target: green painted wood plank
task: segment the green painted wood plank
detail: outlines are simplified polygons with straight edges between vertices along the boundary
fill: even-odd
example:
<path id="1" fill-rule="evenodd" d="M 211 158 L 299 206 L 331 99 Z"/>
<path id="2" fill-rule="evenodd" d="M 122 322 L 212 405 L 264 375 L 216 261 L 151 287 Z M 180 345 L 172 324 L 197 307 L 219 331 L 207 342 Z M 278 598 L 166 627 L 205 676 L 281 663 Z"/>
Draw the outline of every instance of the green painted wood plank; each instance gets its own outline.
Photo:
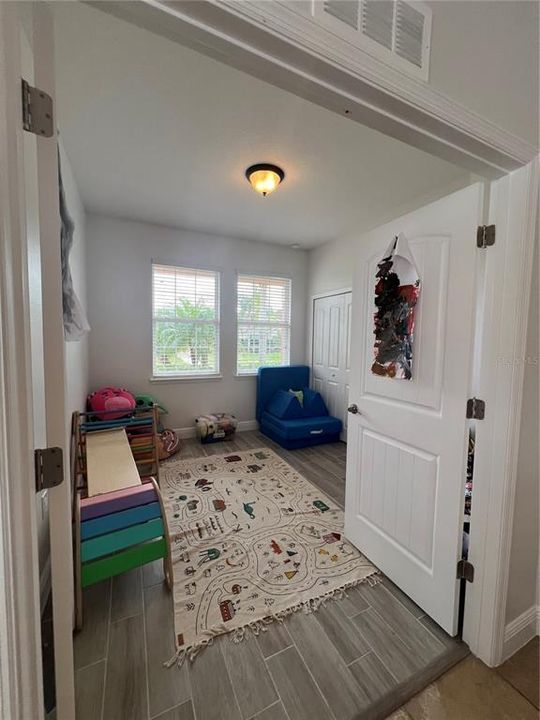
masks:
<path id="1" fill-rule="evenodd" d="M 100 516 L 96 518 L 82 522 L 80 527 L 81 531 L 81 539 L 84 541 L 129 527 L 143 523 L 153 519 L 161 517 L 161 508 L 159 502 L 150 503 L 107 515 Z"/>
<path id="2" fill-rule="evenodd" d="M 156 518 L 149 521 L 136 525 L 109 533 L 98 537 L 83 541 L 81 545 L 81 561 L 84 563 L 125 549 L 163 535 L 164 533 L 164 526 L 161 518 Z"/>
<path id="3" fill-rule="evenodd" d="M 88 586 L 110 577 L 114 576 L 132 569 L 139 566 L 160 558 L 166 557 L 167 553 L 167 544 L 165 538 L 161 538 L 128 549 L 120 553 L 87 563 L 82 565 L 81 578 L 82 587 Z"/>

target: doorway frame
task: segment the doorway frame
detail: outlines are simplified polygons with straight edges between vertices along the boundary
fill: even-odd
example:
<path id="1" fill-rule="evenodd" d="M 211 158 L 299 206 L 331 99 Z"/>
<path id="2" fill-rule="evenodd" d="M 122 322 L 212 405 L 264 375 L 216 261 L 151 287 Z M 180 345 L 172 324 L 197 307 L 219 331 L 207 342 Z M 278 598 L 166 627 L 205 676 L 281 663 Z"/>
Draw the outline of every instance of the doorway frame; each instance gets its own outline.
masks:
<path id="1" fill-rule="evenodd" d="M 540 174 L 540 155 L 535 160 L 492 184 L 486 196 L 484 222 L 496 226 L 496 244 L 482 255 L 484 274 L 479 302 L 484 309 L 483 325 L 479 329 L 479 365 L 482 369 L 470 391 L 486 401 L 486 419 L 476 422 L 476 430 L 469 560 L 475 565 L 475 579 L 472 585 L 466 585 L 463 637 L 473 652 L 489 666 L 497 666 L 507 659 L 505 653 L 506 610 L 510 572 L 511 547 L 516 491 L 528 319 L 533 268 L 532 262 L 538 235 L 538 194 Z"/>
<path id="2" fill-rule="evenodd" d="M 0 228 L 0 337 L 3 349 L 0 400 L 0 446 L 4 462 L 0 463 L 0 518 L 3 540 L 0 544 L 0 575 L 9 591 L 0 597 L 0 637 L 4 639 L 9 663 L 3 664 L 0 677 L 0 707 L 10 709 L 9 717 L 15 720 L 42 719 L 44 714 L 40 588 L 37 534 L 34 453 L 34 431 L 28 253 L 21 91 L 22 75 L 20 37 L 21 22 L 31 35 L 34 55 L 34 84 L 54 98 L 54 67 L 53 18 L 47 3 L 0 3 L 0 206 L 2 210 Z M 71 720 L 75 712 L 73 643 L 73 577 L 71 511 L 71 484 L 69 479 L 68 444 L 69 431 L 65 397 L 66 381 L 60 251 L 60 218 L 58 196 L 58 150 L 55 132 L 51 138 L 37 138 L 36 149 L 42 293 L 44 391 L 47 447 L 61 447 L 64 455 L 63 483 L 47 491 L 48 504 L 51 578 L 55 593 L 52 607 L 55 657 L 55 684 L 58 720 Z"/>
<path id="3" fill-rule="evenodd" d="M 513 519 L 524 368 L 520 360 L 526 351 L 526 329 L 532 272 L 530 261 L 535 243 L 539 149 L 425 83 L 409 77 L 362 51 L 353 69 L 346 56 L 340 62 L 320 31 L 298 32 L 299 22 L 308 29 L 298 12 L 282 3 L 262 2 L 241 3 L 225 0 L 219 4 L 206 0 L 165 5 L 163 0 L 142 0 L 138 4 L 111 2 L 106 7 L 89 0 L 102 10 L 232 66 L 342 115 L 345 107 L 349 118 L 440 158 L 465 167 L 488 181 L 505 178 L 507 187 L 499 192 L 498 220 L 506 227 L 509 220 L 522 233 L 517 251 L 511 247 L 508 233 L 498 233 L 499 248 L 504 242 L 505 257 L 512 257 L 513 274 L 506 279 L 504 262 L 487 262 L 490 286 L 505 285 L 505 314 L 511 320 L 504 333 L 499 333 L 499 321 L 492 313 L 481 336 L 483 357 L 507 358 L 511 373 L 491 373 L 482 379 L 491 418 L 499 418 L 496 430 L 493 421 L 481 425 L 485 440 L 476 447 L 475 497 L 483 496 L 489 502 L 474 537 L 475 553 L 483 565 L 470 589 L 465 615 L 464 638 L 473 653 L 491 667 L 502 662 Z M 499 463 L 493 476 L 489 476 L 490 453 L 496 446 Z M 511 176 L 513 171 L 525 168 L 519 178 Z M 516 189 L 518 185 L 527 200 L 523 203 Z M 484 222 L 490 222 L 490 212 L 486 210 Z"/>
<path id="4" fill-rule="evenodd" d="M 534 248 L 538 181 L 538 154 L 534 147 L 423 84 L 409 82 L 399 87 L 385 65 L 369 58 L 353 79 L 329 57 L 316 57 L 298 40 L 280 37 L 284 28 L 241 17 L 232 10 L 203 0 L 175 9 L 156 0 L 145 0 L 139 3 L 109 3 L 106 11 L 159 34 L 223 61 L 227 50 L 229 63 L 341 114 L 344 100 L 354 109 L 354 120 L 371 127 L 379 123 L 379 131 L 493 179 L 527 165 L 526 177 L 521 180 L 527 199 L 525 212 L 521 211 L 522 241 L 514 254 L 515 269 L 507 284 L 509 299 L 505 309 L 513 319 L 528 315 L 531 273 L 530 260 Z M 2 293 L 0 297 L 0 328 L 4 348 L 0 381 L 0 518 L 3 532 L 0 541 L 0 574 L 11 593 L 0 597 L 0 658 L 10 655 L 12 662 L 1 666 L 0 707 L 12 717 L 41 717 L 43 711 L 39 635 L 35 620 L 39 615 L 39 583 L 34 574 L 32 559 L 35 548 L 35 528 L 28 509 L 34 510 L 34 495 L 24 483 L 8 484 L 8 473 L 32 478 L 33 470 L 27 437 L 31 425 L 26 308 L 27 290 L 21 277 L 20 172 L 14 139 L 19 109 L 8 104 L 7 84 L 14 57 L 13 43 L 6 43 L 0 51 L 0 242 Z M 512 531 L 524 367 L 520 360 L 525 353 L 526 323 L 520 320 L 503 337 L 496 332 L 495 320 L 484 338 L 484 352 L 508 358 L 512 371 L 488 382 L 487 393 L 498 392 L 488 399 L 494 417 L 503 418 L 496 430 L 485 426 L 490 442 L 478 454 L 486 457 L 497 442 L 501 461 L 491 490 L 481 554 L 490 572 L 483 572 L 479 586 L 483 598 L 497 598 L 470 617 L 470 649 L 490 666 L 501 662 L 509 568 L 509 541 Z M 4 25 L 14 8 L 0 2 L 0 24 Z M 517 199 L 510 187 L 501 214 Z M 504 280 L 504 269 L 494 268 L 494 280 Z M 18 568 L 14 569 L 12 547 L 18 547 Z M 19 410 L 16 423 L 10 423 L 14 408 Z"/>
<path id="5" fill-rule="evenodd" d="M 23 186 L 22 147 L 20 132 L 20 107 L 9 105 L 8 100 L 15 91 L 11 84 L 19 64 L 18 34 L 12 31 L 16 24 L 16 9 L 12 3 L 0 3 L 0 99 L 0 248 L 0 359 L 2 363 L 0 378 L 0 569 L 1 587 L 10 588 L 10 593 L 0 593 L 0 706 L 2 717 L 19 718 L 42 718 L 44 705 L 41 656 L 40 600 L 37 550 L 38 546 L 36 516 L 33 457 L 33 430 L 31 360 L 24 209 L 20 203 Z M 17 564 L 14 563 L 14 548 L 17 549 Z"/>

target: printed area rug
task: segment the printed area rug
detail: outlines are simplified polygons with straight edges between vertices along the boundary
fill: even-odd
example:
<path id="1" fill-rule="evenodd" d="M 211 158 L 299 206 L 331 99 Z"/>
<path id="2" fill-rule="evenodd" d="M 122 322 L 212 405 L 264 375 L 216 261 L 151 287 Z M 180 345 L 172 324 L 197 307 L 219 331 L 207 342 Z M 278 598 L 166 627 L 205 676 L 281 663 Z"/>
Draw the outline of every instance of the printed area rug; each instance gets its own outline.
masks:
<path id="1" fill-rule="evenodd" d="M 182 663 L 186 657 L 192 658 L 217 635 L 234 631 L 233 640 L 240 641 L 248 628 L 257 633 L 273 620 L 282 618 L 296 610 L 315 611 L 325 599 L 368 579 L 372 583 L 378 582 L 377 569 L 343 537 L 344 515 L 339 507 L 271 450 L 261 449 L 195 459 L 171 459 L 161 465 L 161 488 L 171 539 L 174 581 L 173 592 L 177 653 L 168 664 Z"/>

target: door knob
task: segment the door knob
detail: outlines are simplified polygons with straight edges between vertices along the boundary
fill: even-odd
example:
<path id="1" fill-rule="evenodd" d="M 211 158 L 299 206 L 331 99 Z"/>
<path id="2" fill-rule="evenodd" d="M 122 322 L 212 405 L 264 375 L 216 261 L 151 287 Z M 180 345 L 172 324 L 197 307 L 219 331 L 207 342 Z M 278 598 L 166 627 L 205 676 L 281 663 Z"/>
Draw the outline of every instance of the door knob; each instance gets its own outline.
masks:
<path id="1" fill-rule="evenodd" d="M 348 412 L 350 412 L 352 414 L 359 414 L 360 412 L 358 408 L 357 404 L 354 403 L 348 406 Z"/>

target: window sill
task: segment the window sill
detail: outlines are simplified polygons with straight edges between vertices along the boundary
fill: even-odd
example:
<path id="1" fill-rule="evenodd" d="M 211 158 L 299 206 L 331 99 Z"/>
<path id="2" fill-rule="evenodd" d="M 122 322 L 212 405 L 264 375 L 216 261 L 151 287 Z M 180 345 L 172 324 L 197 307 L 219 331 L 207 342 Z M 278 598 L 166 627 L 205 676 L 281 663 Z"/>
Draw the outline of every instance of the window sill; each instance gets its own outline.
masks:
<path id="1" fill-rule="evenodd" d="M 223 379 L 222 374 L 210 374 L 206 375 L 181 376 L 151 376 L 149 379 L 150 382 L 165 383 L 188 382 L 201 382 L 214 381 Z"/>
<path id="2" fill-rule="evenodd" d="M 249 378 L 253 378 L 257 377 L 258 373 L 256 372 L 252 372 L 250 373 L 235 373 L 234 376 L 237 379 Z"/>

